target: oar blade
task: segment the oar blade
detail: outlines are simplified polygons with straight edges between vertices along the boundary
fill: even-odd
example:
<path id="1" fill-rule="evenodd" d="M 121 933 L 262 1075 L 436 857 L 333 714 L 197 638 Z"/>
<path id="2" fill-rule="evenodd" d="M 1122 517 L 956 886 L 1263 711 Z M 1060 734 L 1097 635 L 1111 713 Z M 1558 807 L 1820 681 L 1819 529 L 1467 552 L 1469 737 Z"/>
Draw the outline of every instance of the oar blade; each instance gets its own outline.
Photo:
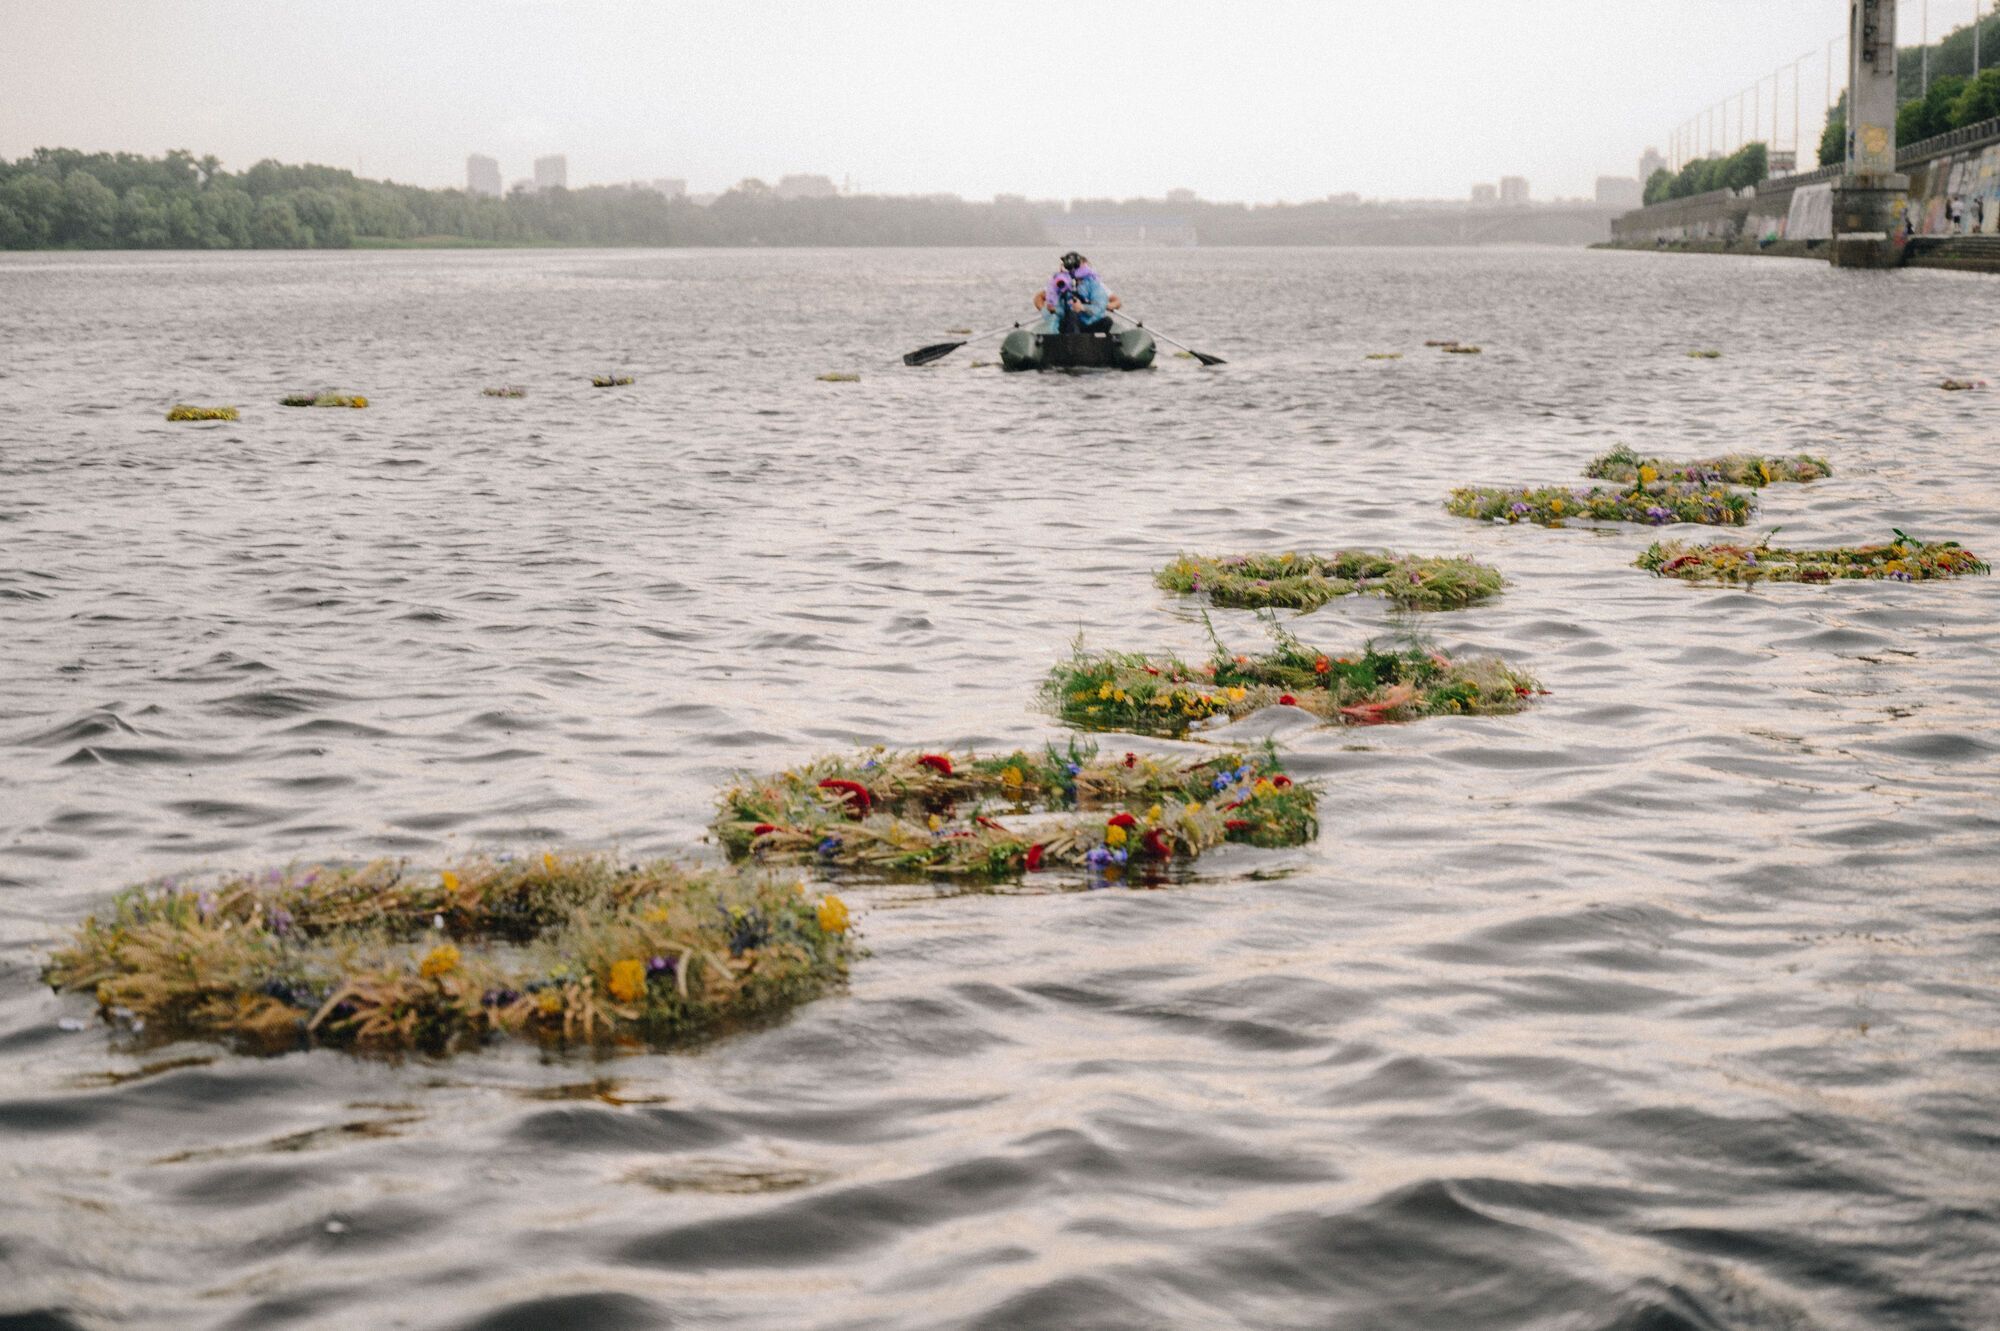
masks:
<path id="1" fill-rule="evenodd" d="M 931 363 L 941 359 L 965 344 L 962 340 L 928 345 L 906 354 L 901 358 L 906 366 L 919 366 Z"/>
<path id="2" fill-rule="evenodd" d="M 1227 363 L 1222 357 L 1190 349 L 1190 354 L 1204 366 L 1213 366 L 1222 365 Z"/>

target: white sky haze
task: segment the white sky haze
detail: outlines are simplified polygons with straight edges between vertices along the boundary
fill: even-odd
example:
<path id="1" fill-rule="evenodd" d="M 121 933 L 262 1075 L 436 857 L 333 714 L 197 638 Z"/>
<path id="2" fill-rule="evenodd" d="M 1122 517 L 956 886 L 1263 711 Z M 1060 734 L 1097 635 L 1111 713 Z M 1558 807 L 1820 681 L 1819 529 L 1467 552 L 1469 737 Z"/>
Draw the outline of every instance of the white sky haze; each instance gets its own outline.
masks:
<path id="1" fill-rule="evenodd" d="M 1523 174 L 1538 197 L 1588 195 L 1598 174 L 1631 175 L 1646 145 L 1664 146 L 1671 126 L 1760 79 L 1766 126 L 1773 68 L 1786 64 L 1780 143 L 1791 139 L 1791 61 L 1811 52 L 1800 79 L 1809 157 L 1824 99 L 1826 41 L 1844 31 L 1845 0 L 1070 0 L 1009 4 L 927 0 L 0 0 L 0 156 L 17 157 L 38 146 L 214 153 L 236 170 L 265 157 L 363 168 L 363 174 L 425 185 L 462 185 L 469 151 L 497 156 L 507 181 L 528 175 L 534 154 L 565 151 L 573 185 L 679 175 L 696 191 L 717 191 L 743 177 L 818 171 L 874 192 L 1018 193 L 1053 198 L 1156 195 L 1181 185 L 1214 199 L 1301 200 L 1352 190 L 1371 197 L 1463 197 L 1472 183 Z M 1970 20 L 1976 0 L 1929 0 L 1933 35 Z M 1906 0 L 1903 41 L 1917 40 L 1918 0 Z"/>

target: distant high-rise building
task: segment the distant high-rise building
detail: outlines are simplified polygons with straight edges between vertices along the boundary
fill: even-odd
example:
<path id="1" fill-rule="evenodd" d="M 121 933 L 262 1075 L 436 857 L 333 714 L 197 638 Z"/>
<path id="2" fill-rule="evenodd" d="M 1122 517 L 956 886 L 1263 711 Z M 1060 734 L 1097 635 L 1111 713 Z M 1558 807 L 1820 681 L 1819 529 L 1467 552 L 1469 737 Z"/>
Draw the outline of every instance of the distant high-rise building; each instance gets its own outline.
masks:
<path id="1" fill-rule="evenodd" d="M 1598 177 L 1595 188 L 1595 202 L 1601 206 L 1629 209 L 1640 207 L 1642 188 L 1640 181 L 1621 177 Z"/>
<path id="2" fill-rule="evenodd" d="M 1498 201 L 1498 187 L 1490 183 L 1474 184 L 1471 189 L 1470 202 L 1476 205 L 1492 205 Z"/>
<path id="3" fill-rule="evenodd" d="M 773 191 L 780 199 L 820 198 L 833 197 L 838 194 L 838 188 L 828 176 L 814 174 L 794 174 L 781 177 Z"/>
<path id="4" fill-rule="evenodd" d="M 1667 167 L 1666 160 L 1657 149 L 1649 146 L 1639 160 L 1638 177 L 1642 184 L 1649 181 L 1656 172 Z"/>
<path id="5" fill-rule="evenodd" d="M 534 159 L 534 186 L 539 190 L 567 188 L 567 160 L 564 154 L 554 154 Z"/>
<path id="6" fill-rule="evenodd" d="M 498 197 L 503 191 L 498 161 L 488 156 L 474 154 L 467 157 L 466 164 L 466 189 L 468 193 Z"/>
<path id="7" fill-rule="evenodd" d="M 1500 177 L 1498 185 L 1499 202 L 1504 206 L 1525 206 L 1530 200 L 1528 179 L 1516 176 Z"/>

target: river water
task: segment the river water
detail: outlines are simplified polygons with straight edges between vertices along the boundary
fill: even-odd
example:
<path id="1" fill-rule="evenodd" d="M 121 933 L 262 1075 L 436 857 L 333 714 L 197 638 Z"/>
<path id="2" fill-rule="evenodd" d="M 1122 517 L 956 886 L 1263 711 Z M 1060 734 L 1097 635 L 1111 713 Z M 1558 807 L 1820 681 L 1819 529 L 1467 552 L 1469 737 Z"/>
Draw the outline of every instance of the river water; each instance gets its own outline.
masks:
<path id="1" fill-rule="evenodd" d="M 1938 380 L 2000 371 L 1991 279 L 1945 273 L 1839 274 L 1818 263 L 1555 251 L 1190 251 L 1094 255 L 1133 310 L 1230 363 L 1213 371 L 1169 355 L 1145 375 L 1003 376 L 989 342 L 920 372 L 889 364 L 900 351 L 1021 308 L 1051 256 L 1025 252 L 573 252 L 4 257 L 0 262 L 0 1306 L 0 1326 L 633 1328 L 1969 1328 L 2000 1326 L 2000 631 L 1994 582 L 1698 590 L 1632 570 L 1646 531 L 1480 527 L 1440 508 L 1456 482 L 1563 482 L 1614 441 L 1681 457 L 1743 447 L 1825 454 L 1832 480 L 1766 491 L 1759 521 L 1789 543 L 1862 542 L 1901 529 L 2000 553 L 2000 392 L 1941 394 Z M 1421 622 L 1443 648 L 1503 653 L 1552 690 L 1525 715 L 1334 732 L 1253 717 L 1328 787 L 1320 842 L 1295 853 L 1230 848 L 1169 888 L 956 895 L 908 885 L 847 888 L 867 949 L 849 987 L 770 1028 L 678 1055 L 551 1057 L 523 1047 L 400 1065 L 321 1052 L 258 1061 L 192 1043 L 128 1049 L 36 980 L 63 929 L 130 880 L 305 859 L 592 847 L 695 856 L 719 781 L 844 746 L 1007 747 L 1061 737 L 1034 692 L 1067 645 L 1205 651 L 1198 612 L 1152 589 L 1149 573 L 1172 554 L 1360 545 L 1483 558 L 1512 582 L 1498 601 Z M 1374 602 L 1332 605 L 1292 626 L 1308 643 L 1342 649 L 1393 626 Z M 287 390 L 365 392 L 367 411 L 284 411 Z M 241 404 L 240 424 L 167 425 L 172 401 Z M 1215 614 L 1230 642 L 1261 642 L 1253 615 Z M 1427 337 L 1479 342 L 1480 357 L 1425 351 Z M 596 392 L 582 376 L 616 367 L 638 382 Z"/>

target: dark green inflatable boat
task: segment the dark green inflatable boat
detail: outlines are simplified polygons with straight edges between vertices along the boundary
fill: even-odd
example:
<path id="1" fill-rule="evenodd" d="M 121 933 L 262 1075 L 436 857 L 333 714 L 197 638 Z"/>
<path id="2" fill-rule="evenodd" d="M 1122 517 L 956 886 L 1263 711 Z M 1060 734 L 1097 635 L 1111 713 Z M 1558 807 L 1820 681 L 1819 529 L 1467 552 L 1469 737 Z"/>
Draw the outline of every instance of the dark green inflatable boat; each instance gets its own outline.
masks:
<path id="1" fill-rule="evenodd" d="M 1153 336 L 1142 327 L 1135 326 L 1108 332 L 1088 333 L 1041 333 L 1019 327 L 1008 333 L 1000 348 L 1001 365 L 1007 370 L 1102 369 L 1137 370 L 1151 366 L 1157 350 Z"/>

